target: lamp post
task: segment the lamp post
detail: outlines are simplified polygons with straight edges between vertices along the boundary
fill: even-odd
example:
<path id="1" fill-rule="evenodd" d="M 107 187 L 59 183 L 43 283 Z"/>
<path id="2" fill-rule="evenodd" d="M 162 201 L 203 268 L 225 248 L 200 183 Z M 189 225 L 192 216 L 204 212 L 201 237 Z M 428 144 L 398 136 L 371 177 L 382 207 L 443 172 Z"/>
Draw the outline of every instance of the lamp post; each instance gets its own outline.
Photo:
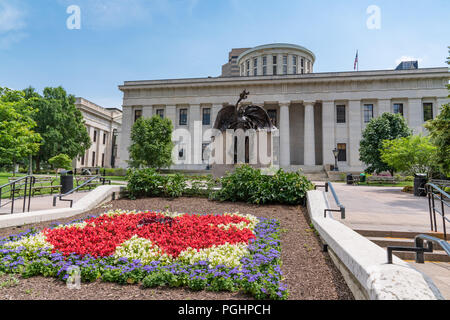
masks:
<path id="1" fill-rule="evenodd" d="M 332 151 L 335 158 L 335 164 L 334 171 L 339 171 L 337 163 L 337 159 L 339 154 L 339 150 L 336 148 Z"/>

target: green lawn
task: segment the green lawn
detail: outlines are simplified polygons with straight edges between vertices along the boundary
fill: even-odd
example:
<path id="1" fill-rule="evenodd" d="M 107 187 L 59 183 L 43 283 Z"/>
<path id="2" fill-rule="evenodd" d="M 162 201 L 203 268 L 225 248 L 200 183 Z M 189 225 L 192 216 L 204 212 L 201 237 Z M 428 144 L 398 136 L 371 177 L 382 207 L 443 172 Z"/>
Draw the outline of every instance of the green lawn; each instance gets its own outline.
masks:
<path id="1" fill-rule="evenodd" d="M 34 188 L 44 187 L 39 190 L 34 190 L 34 195 L 37 196 L 42 195 L 59 194 L 60 190 L 59 188 L 44 188 L 52 185 L 55 186 L 60 185 L 60 178 L 53 175 L 44 175 L 47 177 L 57 178 L 53 181 L 53 185 L 50 181 L 42 182 L 37 182 L 34 186 Z M 0 173 L 0 186 L 9 183 L 8 178 L 13 175 L 9 173 Z M 10 187 L 8 187 L 3 190 L 1 197 L 3 199 L 10 197 Z M 105 177 L 106 179 L 117 180 L 121 181 L 126 179 L 126 177 Z M 90 187 L 88 186 L 82 188 L 82 191 L 86 190 L 90 190 L 94 189 L 94 185 Z M 16 196 L 24 196 L 24 190 L 20 190 Z M 74 179 L 73 188 L 77 187 L 76 179 Z M 20 174 L 15 176 L 18 178 L 25 176 L 26 175 Z M 39 175 L 35 176 L 39 178 Z M 81 185 L 84 182 L 80 182 Z M 114 183 L 111 184 L 114 185 Z"/>
<path id="2" fill-rule="evenodd" d="M 109 179 L 107 180 L 118 181 L 126 181 L 128 180 L 126 176 L 106 176 L 103 178 Z"/>

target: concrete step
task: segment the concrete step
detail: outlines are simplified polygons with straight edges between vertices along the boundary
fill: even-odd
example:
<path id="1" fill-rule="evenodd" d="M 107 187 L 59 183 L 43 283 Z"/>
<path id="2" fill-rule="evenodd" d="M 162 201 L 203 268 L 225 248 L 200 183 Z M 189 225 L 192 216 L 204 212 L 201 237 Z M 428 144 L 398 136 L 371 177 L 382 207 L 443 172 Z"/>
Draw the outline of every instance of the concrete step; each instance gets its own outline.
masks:
<path id="1" fill-rule="evenodd" d="M 416 235 L 422 234 L 429 235 L 437 238 L 444 239 L 444 234 L 440 232 L 421 232 L 399 231 L 377 230 L 365 230 L 355 229 L 354 231 L 365 237 L 391 238 L 399 238 L 414 239 Z M 450 237 L 450 234 L 447 234 L 447 241 Z"/>
<path id="2" fill-rule="evenodd" d="M 450 262 L 450 256 L 449 256 L 443 251 L 438 251 L 436 250 L 432 252 L 434 253 L 425 253 L 424 256 L 425 261 L 434 262 Z M 414 261 L 416 256 L 414 252 L 401 252 L 393 251 L 393 255 L 394 255 L 403 260 L 410 261 Z"/>
<path id="3" fill-rule="evenodd" d="M 414 247 L 414 240 L 410 238 L 393 238 L 371 237 L 366 237 L 371 241 L 383 248 L 387 248 L 389 246 L 393 246 Z M 440 250 L 439 246 L 434 245 L 434 249 L 433 253 L 425 253 L 424 258 L 425 256 L 425 261 L 442 262 L 450 262 L 450 257 L 444 251 Z M 404 252 L 394 251 L 393 254 L 401 259 L 406 260 L 415 260 L 415 252 Z"/>

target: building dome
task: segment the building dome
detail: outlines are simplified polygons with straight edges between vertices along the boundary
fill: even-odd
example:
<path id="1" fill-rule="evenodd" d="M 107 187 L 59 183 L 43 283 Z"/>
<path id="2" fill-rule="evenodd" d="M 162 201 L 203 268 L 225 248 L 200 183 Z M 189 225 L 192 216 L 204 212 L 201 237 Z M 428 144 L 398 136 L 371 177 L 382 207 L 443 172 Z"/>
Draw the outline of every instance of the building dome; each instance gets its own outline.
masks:
<path id="1" fill-rule="evenodd" d="M 277 75 L 287 75 L 312 73 L 315 60 L 315 55 L 309 50 L 301 46 L 290 44 L 278 43 L 259 46 L 247 50 L 239 55 L 237 62 L 239 68 L 240 76 L 254 76 Z"/>

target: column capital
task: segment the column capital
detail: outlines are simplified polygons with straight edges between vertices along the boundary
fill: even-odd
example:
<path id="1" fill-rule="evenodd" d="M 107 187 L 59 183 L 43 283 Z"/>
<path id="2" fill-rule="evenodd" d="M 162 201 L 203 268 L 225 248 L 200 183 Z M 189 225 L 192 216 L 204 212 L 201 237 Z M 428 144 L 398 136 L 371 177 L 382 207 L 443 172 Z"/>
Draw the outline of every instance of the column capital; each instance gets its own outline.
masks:
<path id="1" fill-rule="evenodd" d="M 278 102 L 278 105 L 281 107 L 289 107 L 291 103 L 292 102 L 288 102 L 284 101 L 282 102 Z"/>
<path id="2" fill-rule="evenodd" d="M 310 105 L 314 106 L 316 103 L 316 101 L 314 100 L 304 100 L 303 103 L 305 106 L 308 105 Z"/>

